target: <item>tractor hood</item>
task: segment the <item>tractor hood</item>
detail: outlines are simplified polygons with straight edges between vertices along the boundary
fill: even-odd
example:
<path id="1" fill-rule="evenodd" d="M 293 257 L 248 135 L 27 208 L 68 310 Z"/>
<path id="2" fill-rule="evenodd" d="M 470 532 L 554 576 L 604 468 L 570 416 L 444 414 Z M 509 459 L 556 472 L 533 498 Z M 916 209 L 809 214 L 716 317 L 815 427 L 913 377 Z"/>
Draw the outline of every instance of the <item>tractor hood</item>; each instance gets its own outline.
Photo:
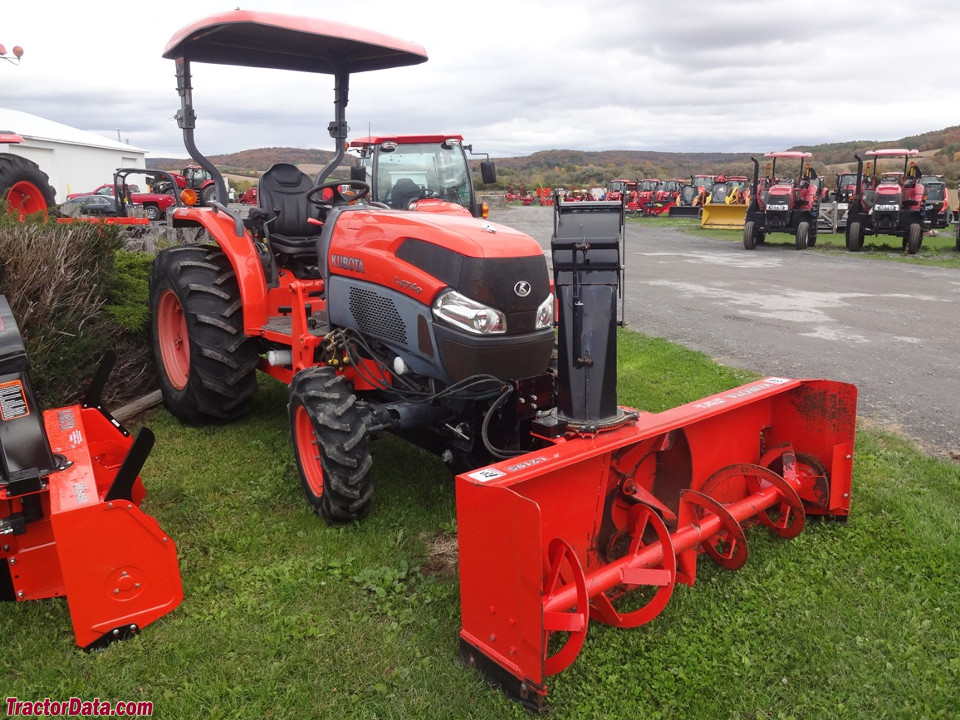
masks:
<path id="1" fill-rule="evenodd" d="M 360 209 L 341 212 L 334 221 L 326 259 L 330 275 L 344 275 L 386 287 L 392 287 L 427 305 L 444 289 L 453 288 L 478 301 L 501 307 L 508 296 L 512 311 L 522 311 L 525 302 L 535 309 L 550 293 L 547 263 L 539 243 L 528 235 L 499 224 L 472 217 L 374 209 Z M 523 282 L 524 293 L 521 298 L 512 288 Z"/>

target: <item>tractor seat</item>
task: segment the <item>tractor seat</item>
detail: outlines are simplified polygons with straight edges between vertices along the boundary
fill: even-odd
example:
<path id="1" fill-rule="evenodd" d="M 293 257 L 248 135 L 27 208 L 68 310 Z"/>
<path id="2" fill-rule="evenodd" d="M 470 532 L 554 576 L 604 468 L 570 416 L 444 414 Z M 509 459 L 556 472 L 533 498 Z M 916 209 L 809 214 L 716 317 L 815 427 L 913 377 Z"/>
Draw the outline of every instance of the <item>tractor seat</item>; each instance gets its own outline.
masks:
<path id="1" fill-rule="evenodd" d="M 306 200 L 306 193 L 315 186 L 311 178 L 294 165 L 287 163 L 276 163 L 260 177 L 258 189 L 258 206 L 271 217 L 264 226 L 265 235 L 280 264 L 286 266 L 297 265 L 307 268 L 317 266 L 316 240 L 322 229 L 319 225 L 308 223 L 309 218 L 320 219 L 320 208 Z"/>
<path id="2" fill-rule="evenodd" d="M 391 207 L 395 209 L 407 209 L 411 201 L 419 199 L 422 188 L 409 178 L 399 178 L 393 187 L 391 193 Z"/>

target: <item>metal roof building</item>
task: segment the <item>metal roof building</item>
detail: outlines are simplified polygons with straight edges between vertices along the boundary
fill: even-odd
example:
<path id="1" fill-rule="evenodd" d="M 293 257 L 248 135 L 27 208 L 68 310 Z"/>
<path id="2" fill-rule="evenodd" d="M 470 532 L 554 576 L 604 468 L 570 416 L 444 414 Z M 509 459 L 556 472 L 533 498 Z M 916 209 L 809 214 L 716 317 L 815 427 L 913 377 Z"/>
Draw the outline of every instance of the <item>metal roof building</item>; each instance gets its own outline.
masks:
<path id="1" fill-rule="evenodd" d="M 18 134 L 24 139 L 23 143 L 0 144 L 0 152 L 7 152 L 21 156 L 35 162 L 49 177 L 51 184 L 55 189 L 57 202 L 64 202 L 68 193 L 91 191 L 100 185 L 112 182 L 114 170 L 121 167 L 145 167 L 145 156 L 148 151 L 24 112 L 0 108 L 0 130 Z"/>

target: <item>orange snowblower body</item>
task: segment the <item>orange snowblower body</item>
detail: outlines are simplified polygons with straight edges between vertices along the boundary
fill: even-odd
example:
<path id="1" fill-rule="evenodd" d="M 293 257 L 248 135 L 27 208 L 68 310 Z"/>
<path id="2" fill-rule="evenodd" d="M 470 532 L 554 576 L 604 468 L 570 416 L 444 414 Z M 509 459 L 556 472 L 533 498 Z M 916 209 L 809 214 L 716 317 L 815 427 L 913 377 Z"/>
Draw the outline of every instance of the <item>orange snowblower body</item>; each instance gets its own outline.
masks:
<path id="1" fill-rule="evenodd" d="M 153 444 L 153 434 L 144 427 L 135 439 L 101 407 L 98 398 L 111 363 L 103 364 L 84 403 L 39 413 L 31 387 L 23 344 L 6 299 L 0 296 L 0 535 L 0 599 L 17 601 L 66 596 L 77 645 L 89 650 L 129 636 L 178 606 L 183 597 L 174 541 L 139 506 L 145 494 L 139 472 Z"/>
<path id="2" fill-rule="evenodd" d="M 513 698 L 536 710 L 546 708 L 546 678 L 568 667 L 581 651 L 591 619 L 624 629 L 652 621 L 664 609 L 677 582 L 693 585 L 700 553 L 735 571 L 748 559 L 744 526 L 760 522 L 785 539 L 800 534 L 808 513 L 843 519 L 849 512 L 856 409 L 856 387 L 839 382 L 771 377 L 657 414 L 616 406 L 615 312 L 597 312 L 615 305 L 619 257 L 608 221 L 601 206 L 575 217 L 573 208 L 560 205 L 553 240 L 553 262 L 559 309 L 559 384 L 572 389 L 560 399 L 557 416 L 534 426 L 545 447 L 457 476 L 457 512 L 462 615 L 461 654 L 467 665 L 478 669 Z"/>

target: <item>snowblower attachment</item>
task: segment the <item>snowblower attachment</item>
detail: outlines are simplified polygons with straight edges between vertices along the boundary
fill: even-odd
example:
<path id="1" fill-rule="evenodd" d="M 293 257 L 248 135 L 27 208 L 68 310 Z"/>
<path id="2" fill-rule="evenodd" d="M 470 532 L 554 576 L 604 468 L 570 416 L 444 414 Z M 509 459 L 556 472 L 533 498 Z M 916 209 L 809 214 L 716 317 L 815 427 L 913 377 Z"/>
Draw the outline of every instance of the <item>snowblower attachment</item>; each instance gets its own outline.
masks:
<path id="1" fill-rule="evenodd" d="M 582 647 L 591 620 L 627 629 L 650 622 L 664 609 L 677 582 L 693 585 L 700 553 L 734 571 L 748 560 L 747 526 L 759 523 L 785 539 L 802 532 L 807 514 L 845 519 L 849 511 L 857 388 L 840 382 L 771 377 L 660 413 L 645 413 L 606 404 L 615 396 L 615 315 L 610 306 L 618 260 L 606 231 L 594 238 L 593 230 L 610 226 L 599 218 L 617 212 L 616 204 L 599 203 L 579 217 L 559 205 L 552 244 L 559 322 L 560 385 L 571 383 L 573 391 L 558 388 L 559 412 L 536 426 L 545 447 L 456 477 L 462 617 L 461 656 L 512 697 L 537 711 L 546 708 L 546 678 L 571 665 Z"/>
<path id="2" fill-rule="evenodd" d="M 77 644 L 88 651 L 129 636 L 173 609 L 183 600 L 175 544 L 139 506 L 145 494 L 139 472 L 153 446 L 153 433 L 144 427 L 134 440 L 100 405 L 99 398 L 112 362 L 110 357 L 101 366 L 83 403 L 44 412 L 41 418 L 29 378 L 27 355 L 7 300 L 0 295 L 0 527 L 0 600 L 24 600 L 66 596 Z"/>

